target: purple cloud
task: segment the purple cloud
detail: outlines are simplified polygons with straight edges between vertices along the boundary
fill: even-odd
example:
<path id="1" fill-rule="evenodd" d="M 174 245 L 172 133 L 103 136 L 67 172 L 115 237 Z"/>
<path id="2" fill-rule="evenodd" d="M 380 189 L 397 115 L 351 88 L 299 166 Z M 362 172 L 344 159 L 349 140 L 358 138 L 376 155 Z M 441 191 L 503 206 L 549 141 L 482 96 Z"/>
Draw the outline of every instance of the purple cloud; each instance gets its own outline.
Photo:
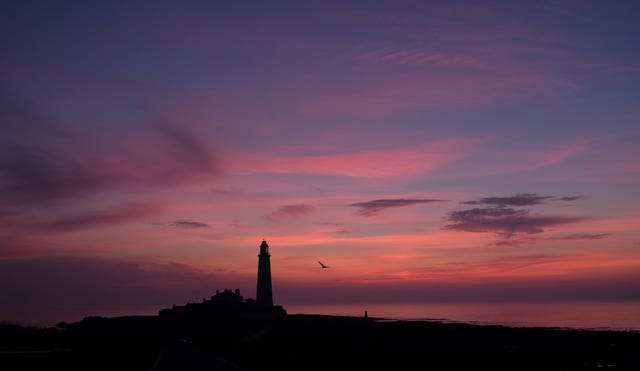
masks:
<path id="1" fill-rule="evenodd" d="M 162 187 L 180 184 L 208 175 L 218 174 L 215 158 L 205 144 L 185 130 L 169 126 L 158 126 L 155 131 L 137 143 L 125 143 L 127 139 L 106 144 L 94 143 L 86 139 L 79 139 L 72 135 L 58 136 L 54 142 L 60 142 L 61 146 L 45 145 L 36 137 L 40 135 L 52 136 L 41 132 L 33 133 L 29 135 L 12 133 L 7 134 L 14 139 L 0 148 L 0 202 L 6 205 L 19 205 L 49 202 L 84 197 L 111 190 L 119 191 L 143 187 Z"/>
<path id="2" fill-rule="evenodd" d="M 139 219 L 156 215 L 164 210 L 164 205 L 154 204 L 139 204 L 135 203 L 122 205 L 112 209 L 96 211 L 77 212 L 71 215 L 60 217 L 52 221 L 41 223 L 35 225 L 36 229 L 54 232 L 62 232 L 93 228 L 124 223 Z"/>
<path id="3" fill-rule="evenodd" d="M 598 240 L 606 237 L 610 234 L 606 233 L 592 234 L 582 233 L 578 233 L 580 234 L 574 234 L 565 236 L 551 237 L 546 238 L 546 240 L 556 241 L 567 240 Z"/>
<path id="4" fill-rule="evenodd" d="M 217 165 L 209 148 L 195 136 L 184 129 L 169 125 L 159 126 L 160 131 L 169 139 L 169 143 L 173 148 L 172 155 L 177 157 L 178 163 L 182 164 L 192 171 L 200 172 L 213 173 L 217 173 Z"/>
<path id="5" fill-rule="evenodd" d="M 360 209 L 355 213 L 358 215 L 368 217 L 376 215 L 384 210 L 389 208 L 411 206 L 411 205 L 438 202 L 442 202 L 445 200 L 435 199 L 378 199 L 369 201 L 350 204 L 348 206 L 356 207 Z"/>
<path id="6" fill-rule="evenodd" d="M 578 196 L 573 196 L 557 197 L 553 199 L 556 201 L 564 201 L 566 202 L 573 201 L 584 198 L 584 196 L 580 195 L 576 195 Z"/>
<path id="7" fill-rule="evenodd" d="M 169 223 L 168 224 L 169 226 L 177 228 L 190 229 L 203 228 L 207 228 L 211 227 L 208 224 L 201 222 L 185 220 L 177 220 Z"/>
<path id="8" fill-rule="evenodd" d="M 530 210 L 517 210 L 510 208 L 497 207 L 499 208 L 479 208 L 450 212 L 448 219 L 451 223 L 443 227 L 444 229 L 465 231 L 472 232 L 491 232 L 507 238 L 519 233 L 530 234 L 535 234 L 544 232 L 545 228 L 561 225 L 579 222 L 588 219 L 583 217 L 553 216 L 545 216 L 536 214 L 532 214 Z"/>
<path id="9" fill-rule="evenodd" d="M 237 188 L 211 188 L 211 192 L 215 194 L 227 196 L 236 196 L 240 195 L 244 192 L 243 191 Z"/>
<path id="10" fill-rule="evenodd" d="M 494 205 L 499 207 L 512 206 L 522 206 L 535 205 L 542 204 L 544 200 L 552 198 L 551 196 L 541 196 L 536 194 L 526 193 L 521 193 L 511 197 L 486 197 L 479 200 L 469 201 L 463 202 L 463 204 L 478 205 Z"/>
<path id="11" fill-rule="evenodd" d="M 579 234 L 573 234 L 564 236 L 542 237 L 538 237 L 524 236 L 516 238 L 508 238 L 500 239 L 490 244 L 496 246 L 513 246 L 525 244 L 534 244 L 540 241 L 559 241 L 582 240 L 599 240 L 605 238 L 610 234 L 606 233 L 592 234 L 581 233 Z"/>
<path id="12" fill-rule="evenodd" d="M 292 205 L 283 205 L 277 210 L 268 215 L 267 218 L 271 220 L 275 220 L 284 218 L 309 215 L 317 210 L 314 206 L 306 204 L 294 204 Z"/>
<path id="13" fill-rule="evenodd" d="M 50 151 L 34 146 L 8 146 L 0 150 L 0 178 L 2 185 L 0 189 L 2 195 L 0 199 L 5 203 L 35 203 L 81 196 L 102 189 L 110 187 L 118 183 L 119 177 L 108 177 L 92 169 L 78 160 L 58 155 Z"/>

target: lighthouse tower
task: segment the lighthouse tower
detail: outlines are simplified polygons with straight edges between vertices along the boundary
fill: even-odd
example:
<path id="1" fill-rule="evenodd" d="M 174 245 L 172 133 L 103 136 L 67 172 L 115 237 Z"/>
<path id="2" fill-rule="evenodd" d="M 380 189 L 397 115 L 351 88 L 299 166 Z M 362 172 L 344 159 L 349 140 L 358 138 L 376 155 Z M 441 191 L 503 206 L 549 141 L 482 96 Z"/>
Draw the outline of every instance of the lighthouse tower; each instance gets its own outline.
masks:
<path id="1" fill-rule="evenodd" d="M 266 241 L 264 239 L 260 246 L 260 251 L 258 265 L 257 287 L 256 300 L 259 305 L 267 307 L 272 307 L 273 305 L 271 276 L 269 247 Z"/>

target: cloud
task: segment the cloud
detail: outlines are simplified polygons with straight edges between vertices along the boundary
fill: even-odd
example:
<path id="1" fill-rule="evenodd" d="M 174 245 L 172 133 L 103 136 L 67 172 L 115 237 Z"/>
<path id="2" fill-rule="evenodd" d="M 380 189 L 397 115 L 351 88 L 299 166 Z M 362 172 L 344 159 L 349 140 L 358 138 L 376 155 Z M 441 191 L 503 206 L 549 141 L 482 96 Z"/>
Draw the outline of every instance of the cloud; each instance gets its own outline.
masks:
<path id="1" fill-rule="evenodd" d="M 215 194 L 226 196 L 235 196 L 243 194 L 242 190 L 238 188 L 211 188 L 211 192 Z"/>
<path id="2" fill-rule="evenodd" d="M 259 172 L 285 174 L 298 173 L 353 177 L 372 178 L 395 176 L 409 176 L 428 173 L 466 156 L 481 140 L 462 139 L 455 139 L 441 140 L 407 147 L 313 156 L 274 157 L 264 154 L 238 155 L 231 159 L 227 165 L 230 172 L 247 173 Z"/>
<path id="3" fill-rule="evenodd" d="M 610 234 L 606 233 L 593 234 L 583 233 L 578 233 L 580 234 L 574 234 L 565 236 L 551 237 L 546 238 L 544 239 L 554 241 L 563 240 L 598 240 L 608 236 Z"/>
<path id="4" fill-rule="evenodd" d="M 585 233 L 581 233 L 577 234 L 573 234 L 564 236 L 540 237 L 536 237 L 524 236 L 516 238 L 512 238 L 500 239 L 490 244 L 496 246 L 513 246 L 525 244 L 534 244 L 540 241 L 560 241 L 583 240 L 599 240 L 604 238 L 608 236 L 608 233 L 591 234 Z"/>
<path id="5" fill-rule="evenodd" d="M 553 199 L 556 201 L 565 201 L 565 202 L 578 200 L 584 198 L 584 196 L 580 195 L 576 195 L 578 196 L 573 196 L 557 197 Z"/>
<path id="6" fill-rule="evenodd" d="M 583 137 L 557 143 L 533 144 L 511 148 L 502 144 L 497 140 L 490 146 L 486 146 L 481 152 L 476 151 L 473 156 L 469 156 L 456 163 L 455 169 L 451 169 L 451 174 L 458 177 L 479 177 L 495 176 L 507 174 L 522 174 L 549 167 L 553 167 L 576 158 L 592 149 L 593 139 Z M 478 167 L 477 162 L 483 162 L 484 166 Z"/>
<path id="7" fill-rule="evenodd" d="M 463 204 L 478 205 L 494 205 L 499 207 L 512 206 L 520 206 L 535 205 L 542 204 L 544 200 L 552 198 L 551 196 L 540 196 L 536 194 L 525 193 L 521 193 L 511 197 L 486 197 L 479 200 L 469 201 L 463 202 Z"/>
<path id="8" fill-rule="evenodd" d="M 466 67 L 478 64 L 477 58 L 470 55 L 457 54 L 431 50 L 419 49 L 402 49 L 387 47 L 383 47 L 359 54 L 354 58 L 357 60 L 371 61 L 386 64 L 396 64 L 408 66 L 430 65 L 435 66 L 461 66 Z"/>
<path id="9" fill-rule="evenodd" d="M 207 228 L 211 227 L 208 224 L 201 222 L 186 220 L 177 220 L 169 223 L 168 224 L 169 226 L 177 228 L 191 229 L 202 228 Z"/>
<path id="10" fill-rule="evenodd" d="M 52 221 L 36 224 L 35 227 L 40 230 L 54 232 L 65 232 L 86 229 L 115 225 L 132 221 L 147 217 L 154 216 L 164 211 L 166 205 L 158 204 L 150 204 L 132 203 L 130 204 L 125 204 L 109 210 L 77 212 L 70 215 L 60 217 Z"/>
<path id="11" fill-rule="evenodd" d="M 107 177 L 91 169 L 77 160 L 62 158 L 54 153 L 37 147 L 13 145 L 1 149 L 0 173 L 2 201 L 10 203 L 34 203 L 80 196 L 90 193 L 102 188 L 106 188 L 114 184 L 119 180 L 115 177 Z"/>
<path id="12" fill-rule="evenodd" d="M 17 231 L 17 228 L 5 228 L 0 234 L 0 259 L 11 257 L 17 257 L 38 256 L 44 253 L 50 252 L 51 240 L 35 233 L 21 233 Z"/>
<path id="13" fill-rule="evenodd" d="M 491 232 L 506 238 L 510 237 L 517 234 L 533 234 L 542 233 L 547 228 L 588 220 L 584 217 L 562 216 L 546 216 L 535 214 L 528 210 L 518 210 L 511 208 L 497 207 L 495 208 L 475 208 L 466 210 L 456 211 L 449 214 L 448 221 L 452 223 L 444 226 L 443 229 L 464 231 L 471 232 Z"/>
<path id="14" fill-rule="evenodd" d="M 174 149 L 172 155 L 178 157 L 179 163 L 189 165 L 192 169 L 206 172 L 215 173 L 218 169 L 210 150 L 207 146 L 186 130 L 170 125 L 164 125 L 159 127 L 160 131 L 169 139 Z"/>
<path id="15" fill-rule="evenodd" d="M 0 202 L 7 205 L 39 204 L 90 196 L 107 191 L 125 191 L 133 188 L 164 187 L 195 180 L 205 175 L 217 174 L 217 163 L 205 144 L 185 130 L 165 125 L 159 126 L 143 138 L 137 138 L 133 135 L 110 141 L 101 142 L 68 134 L 62 135 L 49 142 L 41 140 L 52 136 L 43 132 L 8 135 L 13 138 L 0 148 Z"/>
<path id="16" fill-rule="evenodd" d="M 524 209 L 515 209 L 508 206 L 531 206 L 543 204 L 547 200 L 559 200 L 570 201 L 579 199 L 583 196 L 570 196 L 562 197 L 544 196 L 533 193 L 519 193 L 514 196 L 504 197 L 485 197 L 475 200 L 463 202 L 463 204 L 474 205 L 486 205 L 483 207 L 451 212 L 448 217 L 448 221 L 452 224 L 445 225 L 444 229 L 474 232 L 489 232 L 497 234 L 505 239 L 497 241 L 492 245 L 508 245 L 531 244 L 541 240 L 548 240 L 597 239 L 604 237 L 608 234 L 576 234 L 567 236 L 551 237 L 542 237 L 520 236 L 516 238 L 511 237 L 523 234 L 528 235 L 542 233 L 545 229 L 560 225 L 568 224 L 586 220 L 586 217 L 566 216 L 546 216 L 534 213 L 530 210 Z"/>
<path id="17" fill-rule="evenodd" d="M 378 199 L 376 200 L 349 204 L 348 206 L 356 207 L 360 209 L 355 213 L 361 216 L 368 217 L 376 215 L 382 211 L 389 208 L 410 206 L 410 205 L 445 201 L 438 199 Z"/>
<path id="18" fill-rule="evenodd" d="M 270 214 L 267 218 L 273 220 L 284 218 L 293 217 L 303 216 L 308 215 L 316 211 L 316 209 L 314 206 L 306 204 L 294 204 L 292 205 L 285 205 L 281 206 L 278 210 Z"/>

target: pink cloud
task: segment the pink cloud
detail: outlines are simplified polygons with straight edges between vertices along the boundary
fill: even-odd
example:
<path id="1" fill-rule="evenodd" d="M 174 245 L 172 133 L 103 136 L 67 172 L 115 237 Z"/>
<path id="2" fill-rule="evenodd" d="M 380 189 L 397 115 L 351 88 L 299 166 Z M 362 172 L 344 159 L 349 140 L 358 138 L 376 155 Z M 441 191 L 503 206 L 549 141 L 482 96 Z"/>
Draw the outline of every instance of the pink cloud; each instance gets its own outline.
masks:
<path id="1" fill-rule="evenodd" d="M 51 253 L 51 247 L 56 245 L 49 238 L 34 234 L 20 234 L 15 230 L 10 231 L 4 231 L 0 235 L 0 239 L 2 242 L 0 245 L 0 258 L 23 257 L 27 257 L 47 255 Z"/>
<path id="2" fill-rule="evenodd" d="M 179 184 L 217 175 L 218 159 L 214 151 L 215 145 L 203 139 L 187 128 L 170 125 L 154 125 L 145 133 L 137 133 L 108 144 L 110 148 L 103 148 L 93 156 L 88 157 L 86 165 L 110 177 L 130 183 L 129 185 L 158 186 Z"/>
<path id="3" fill-rule="evenodd" d="M 478 141 L 467 139 L 449 139 L 405 148 L 337 154 L 318 156 L 278 157 L 265 155 L 245 155 L 235 156 L 228 165 L 228 171 L 238 173 L 266 172 L 271 173 L 301 173 L 370 178 L 393 176 L 403 176 L 424 174 L 464 157 Z"/>
<path id="4" fill-rule="evenodd" d="M 49 232 L 66 232 L 99 227 L 103 227 L 126 223 L 136 220 L 153 217 L 161 213 L 166 209 L 166 205 L 162 204 L 154 203 L 141 204 L 137 203 L 131 203 L 104 210 L 96 211 L 86 211 L 63 214 L 57 217 L 53 220 L 37 224 L 36 228 Z"/>
<path id="5" fill-rule="evenodd" d="M 290 220 L 293 218 L 298 218 L 306 216 L 317 211 L 316 207 L 308 204 L 292 204 L 290 205 L 284 205 L 280 206 L 277 210 L 269 214 L 267 217 L 268 220 L 276 222 L 282 220 Z"/>

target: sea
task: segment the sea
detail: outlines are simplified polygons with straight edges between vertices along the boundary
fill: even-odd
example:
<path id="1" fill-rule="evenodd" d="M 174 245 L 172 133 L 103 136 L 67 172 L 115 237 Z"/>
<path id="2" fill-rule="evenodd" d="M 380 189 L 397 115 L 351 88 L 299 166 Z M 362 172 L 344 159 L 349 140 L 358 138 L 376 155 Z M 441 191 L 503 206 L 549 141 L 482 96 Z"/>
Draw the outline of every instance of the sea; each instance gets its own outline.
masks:
<path id="1" fill-rule="evenodd" d="M 640 301 L 623 301 L 619 302 L 454 302 L 449 303 L 361 304 L 284 305 L 289 314 L 316 314 L 364 317 L 366 311 L 368 317 L 389 320 L 423 320 L 517 327 L 547 327 L 575 329 L 632 331 L 640 332 Z"/>

